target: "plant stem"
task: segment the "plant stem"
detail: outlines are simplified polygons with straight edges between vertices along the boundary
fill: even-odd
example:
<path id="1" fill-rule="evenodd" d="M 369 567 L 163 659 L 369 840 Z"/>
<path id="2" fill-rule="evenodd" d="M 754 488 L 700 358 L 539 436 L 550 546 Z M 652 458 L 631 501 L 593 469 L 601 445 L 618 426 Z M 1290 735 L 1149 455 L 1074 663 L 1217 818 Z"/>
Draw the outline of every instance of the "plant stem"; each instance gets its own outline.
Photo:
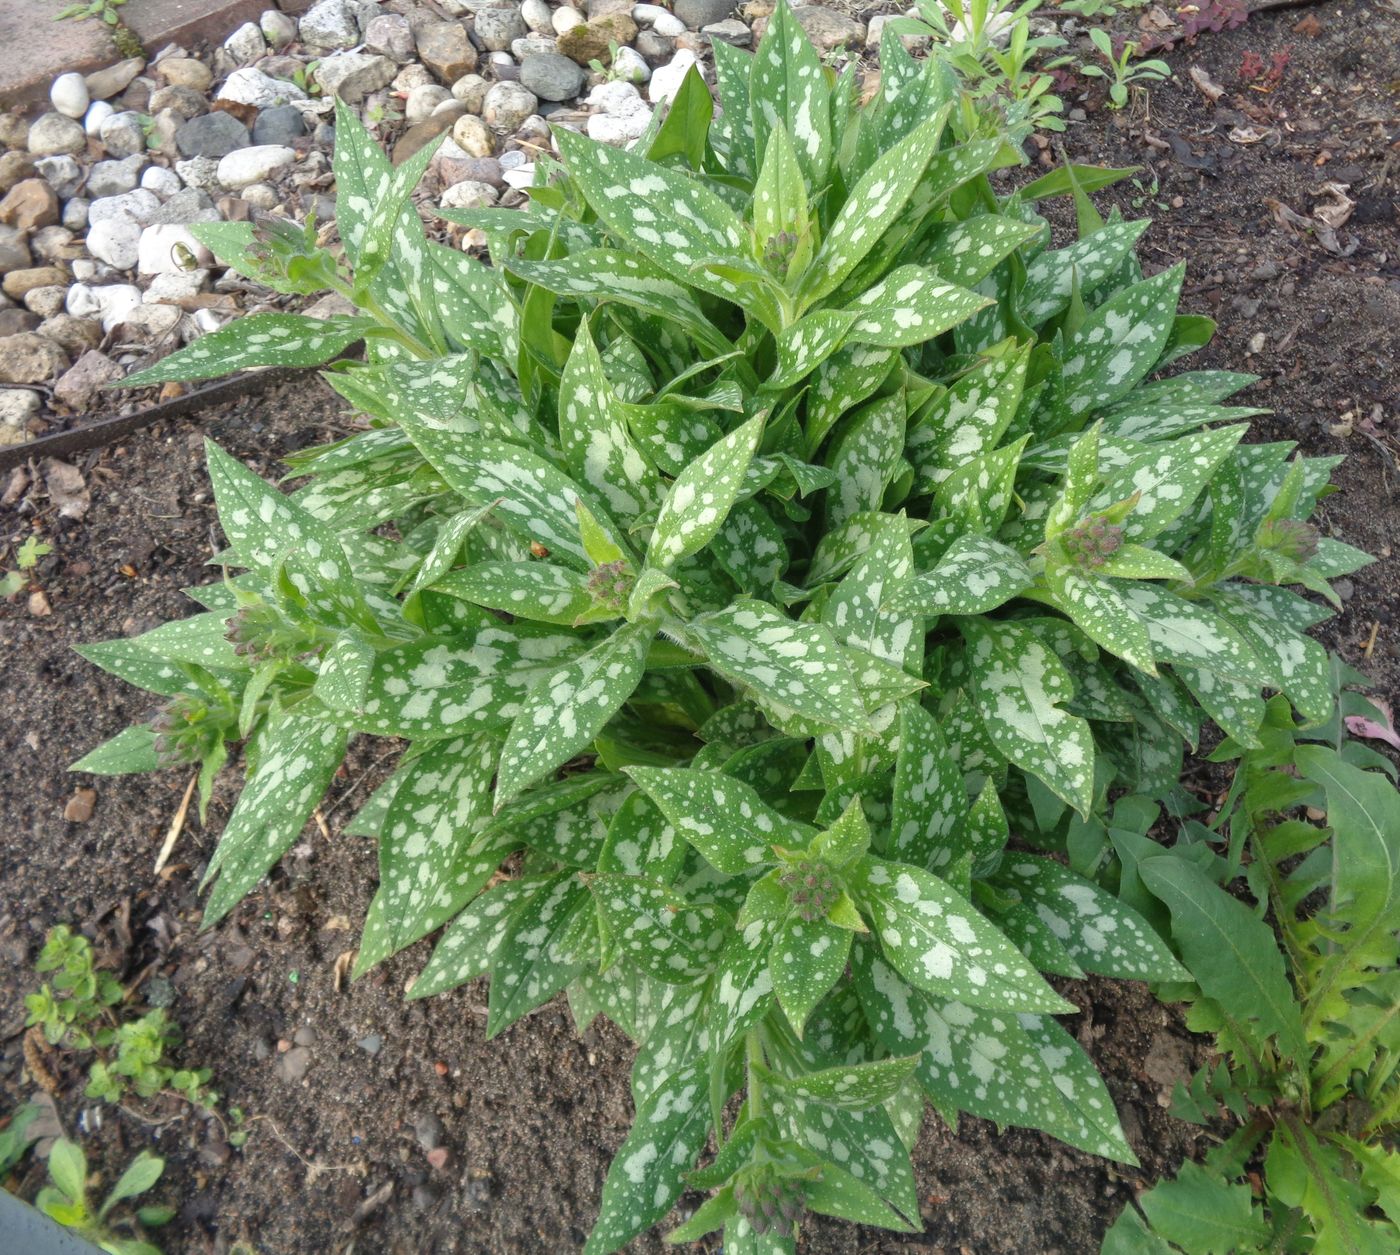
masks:
<path id="1" fill-rule="evenodd" d="M 745 1038 L 746 1058 L 747 1098 L 748 1114 L 750 1118 L 761 1116 L 763 1112 L 763 1083 L 756 1070 L 756 1065 L 762 1065 L 763 1061 L 762 1045 L 757 1029 L 750 1029 Z"/>

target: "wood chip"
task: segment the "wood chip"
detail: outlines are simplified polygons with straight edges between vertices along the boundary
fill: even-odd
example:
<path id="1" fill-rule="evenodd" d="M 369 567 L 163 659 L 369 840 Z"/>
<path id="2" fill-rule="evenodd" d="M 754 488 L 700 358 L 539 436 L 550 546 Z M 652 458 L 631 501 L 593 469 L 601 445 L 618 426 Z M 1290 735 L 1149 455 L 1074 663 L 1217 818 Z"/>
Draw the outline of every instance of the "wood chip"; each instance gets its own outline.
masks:
<path id="1" fill-rule="evenodd" d="M 1203 95 L 1212 103 L 1216 102 L 1225 94 L 1225 88 L 1214 81 L 1204 69 L 1194 65 L 1189 71 L 1189 76 L 1192 82 Z"/>

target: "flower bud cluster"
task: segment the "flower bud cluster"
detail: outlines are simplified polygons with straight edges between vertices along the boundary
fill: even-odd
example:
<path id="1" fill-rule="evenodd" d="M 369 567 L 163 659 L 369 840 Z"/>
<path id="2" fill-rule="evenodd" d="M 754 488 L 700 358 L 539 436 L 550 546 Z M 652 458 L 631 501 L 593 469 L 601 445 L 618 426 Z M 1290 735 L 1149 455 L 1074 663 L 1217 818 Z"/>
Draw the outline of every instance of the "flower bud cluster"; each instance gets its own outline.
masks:
<path id="1" fill-rule="evenodd" d="M 1121 526 L 1108 522 L 1101 517 L 1094 517 L 1063 533 L 1060 539 L 1070 559 L 1081 568 L 1095 569 L 1103 566 L 1112 555 L 1121 548 L 1123 541 L 1123 530 Z"/>
<path id="2" fill-rule="evenodd" d="M 788 267 L 796 251 L 799 239 L 795 232 L 784 230 L 768 238 L 764 245 L 762 253 L 762 262 L 766 269 L 777 277 L 782 278 L 786 276 Z"/>
<path id="3" fill-rule="evenodd" d="M 260 603 L 243 606 L 227 620 L 225 637 L 233 646 L 235 653 L 256 665 L 274 658 L 293 658 L 311 651 L 311 644 L 304 632 L 286 623 L 275 608 L 267 604 Z"/>
<path id="4" fill-rule="evenodd" d="M 1257 535 L 1257 543 L 1261 548 L 1269 550 L 1300 564 L 1306 563 L 1317 554 L 1319 534 L 1313 525 L 1304 521 L 1284 518 L 1270 521 L 1261 526 Z"/>
<path id="5" fill-rule="evenodd" d="M 795 1224 L 804 1209 L 801 1183 L 790 1179 L 772 1178 L 737 1183 L 734 1188 L 734 1199 L 740 1214 L 749 1222 L 755 1233 L 762 1234 L 772 1231 L 784 1238 L 792 1238 Z"/>
<path id="6" fill-rule="evenodd" d="M 811 922 L 824 918 L 838 899 L 842 891 L 841 887 L 824 864 L 816 861 L 804 861 L 797 864 L 780 877 L 779 883 L 789 889 L 791 902 L 802 919 Z"/>
<path id="7" fill-rule="evenodd" d="M 589 593 L 597 604 L 620 613 L 626 609 L 635 580 L 626 563 L 622 559 L 597 566 L 590 574 L 588 580 Z"/>
<path id="8" fill-rule="evenodd" d="M 151 721 L 151 727 L 155 734 L 154 749 L 161 766 L 166 767 L 197 761 L 202 758 L 211 726 L 206 722 L 210 712 L 204 700 L 189 694 L 179 694 L 170 699 Z"/>

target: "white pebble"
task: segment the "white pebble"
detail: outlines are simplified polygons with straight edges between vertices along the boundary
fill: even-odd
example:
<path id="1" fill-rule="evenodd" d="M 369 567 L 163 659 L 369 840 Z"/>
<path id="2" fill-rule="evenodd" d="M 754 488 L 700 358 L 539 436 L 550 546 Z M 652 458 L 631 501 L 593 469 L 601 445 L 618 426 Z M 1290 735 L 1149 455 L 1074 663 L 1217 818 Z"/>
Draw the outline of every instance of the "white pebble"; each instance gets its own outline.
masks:
<path id="1" fill-rule="evenodd" d="M 562 6 L 554 11 L 552 19 L 552 25 L 557 34 L 562 35 L 577 26 L 584 24 L 586 20 L 579 11 L 569 6 Z"/>
<path id="2" fill-rule="evenodd" d="M 85 133 L 90 136 L 98 136 L 104 122 L 115 114 L 116 109 L 110 102 L 103 100 L 92 102 L 86 111 L 83 121 Z"/>
<path id="3" fill-rule="evenodd" d="M 180 191 L 183 185 L 180 179 L 172 170 L 158 166 L 151 166 L 145 170 L 141 178 L 141 187 L 154 193 L 163 201 Z"/>
<path id="4" fill-rule="evenodd" d="M 212 254 L 183 226 L 175 224 L 157 224 L 146 228 L 140 235 L 138 254 L 138 273 L 146 275 L 176 274 L 207 266 L 213 261 Z"/>
<path id="5" fill-rule="evenodd" d="M 89 106 L 90 100 L 89 92 L 83 76 L 76 72 L 67 72 L 55 79 L 50 89 L 50 99 L 54 107 L 58 112 L 76 120 L 82 118 Z"/>
<path id="6" fill-rule="evenodd" d="M 278 145 L 258 145 L 230 152 L 219 160 L 217 177 L 221 185 L 229 190 L 238 190 L 250 184 L 261 181 L 277 170 L 293 162 L 297 156 L 292 148 Z"/>
<path id="7" fill-rule="evenodd" d="M 93 256 L 120 270 L 129 270 L 138 263 L 141 228 L 131 221 L 119 217 L 102 221 L 91 227 L 86 238 L 86 247 Z"/>
<path id="8" fill-rule="evenodd" d="M 697 63 L 696 53 L 683 49 L 676 52 L 671 61 L 653 72 L 648 89 L 648 97 L 654 105 L 671 101 L 679 90 L 681 83 L 689 69 Z"/>

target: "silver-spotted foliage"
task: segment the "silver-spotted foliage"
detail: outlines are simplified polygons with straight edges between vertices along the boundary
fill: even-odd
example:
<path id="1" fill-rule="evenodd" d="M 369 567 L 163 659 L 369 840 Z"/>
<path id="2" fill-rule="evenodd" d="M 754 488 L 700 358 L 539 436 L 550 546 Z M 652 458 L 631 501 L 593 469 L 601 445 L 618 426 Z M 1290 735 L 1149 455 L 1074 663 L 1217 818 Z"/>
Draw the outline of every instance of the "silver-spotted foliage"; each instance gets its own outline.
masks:
<path id="1" fill-rule="evenodd" d="M 925 1107 L 1041 1129 L 1095 1154 L 1133 1160 L 1108 1094 L 1086 1053 L 1054 1017 L 1074 1009 L 1041 975 L 1182 980 L 1171 952 L 1133 909 L 1053 856 L 1103 815 L 1107 791 L 1165 795 L 1207 717 L 1248 746 L 1271 688 L 1317 720 L 1331 710 L 1326 654 L 1304 634 L 1318 612 L 1285 584 L 1318 590 L 1365 559 L 1306 524 L 1331 465 L 1240 442 L 1250 411 L 1220 405 L 1249 378 L 1221 372 L 1157 375 L 1210 337 L 1209 321 L 1176 313 L 1181 267 L 1144 278 L 1132 251 L 1144 225 L 1100 219 L 1084 196 L 1108 175 L 1063 170 L 1006 196 L 988 178 L 1018 155 L 940 62 L 917 63 L 887 37 L 879 93 L 861 106 L 854 79 L 827 70 L 782 5 L 755 56 L 715 43 L 722 112 L 693 72 L 663 122 L 629 152 L 556 130 L 563 161 L 523 211 L 443 211 L 486 234 L 493 266 L 427 238 L 411 196 L 429 151 L 394 170 L 348 113 L 338 119 L 338 250 L 321 248 L 315 229 L 226 224 L 195 228 L 224 261 L 284 292 L 342 291 L 361 312 L 322 323 L 287 313 L 246 318 L 157 364 L 143 380 L 202 377 L 269 361 L 319 364 L 363 338 L 367 354 L 325 374 L 371 429 L 292 460 L 305 485 L 286 495 L 212 448 L 209 463 L 234 577 L 193 591 L 206 613 L 86 652 L 94 662 L 169 699 L 166 714 L 89 754 L 80 769 L 114 773 L 198 761 L 210 776 L 238 741 L 250 779 L 209 864 L 211 924 L 249 893 L 295 840 L 357 733 L 407 740 L 398 770 L 357 815 L 352 830 L 378 839 L 380 878 L 358 953 L 359 973 L 445 926 L 411 996 L 434 994 L 489 973 L 491 1035 L 565 989 L 581 1025 L 602 1013 L 636 1039 L 635 1126 L 614 1160 L 588 1251 L 611 1252 L 666 1215 L 686 1187 L 712 1191 L 676 1240 L 723 1228 L 730 1251 L 787 1251 L 808 1212 L 912 1231 L 921 1221 L 908 1153 Z M 1081 238 L 1056 249 L 1036 201 L 1074 193 Z"/>

